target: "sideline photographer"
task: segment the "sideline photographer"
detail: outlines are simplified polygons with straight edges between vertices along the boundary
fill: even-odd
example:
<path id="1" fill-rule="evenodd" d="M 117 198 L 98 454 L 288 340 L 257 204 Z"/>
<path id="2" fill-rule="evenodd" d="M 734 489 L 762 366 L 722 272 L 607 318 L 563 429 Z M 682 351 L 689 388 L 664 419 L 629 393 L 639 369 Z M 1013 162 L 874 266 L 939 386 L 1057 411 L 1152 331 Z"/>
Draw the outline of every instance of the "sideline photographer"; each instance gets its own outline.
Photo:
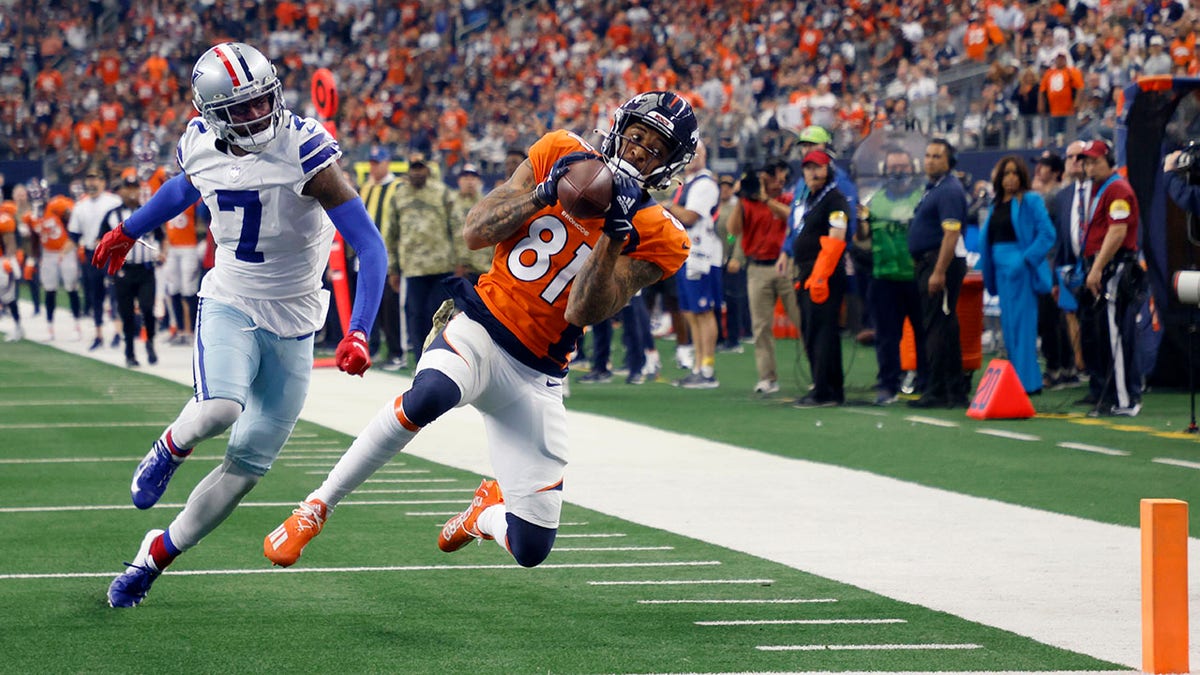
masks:
<path id="1" fill-rule="evenodd" d="M 1192 214 L 1200 216 L 1200 142 L 1192 141 L 1183 149 L 1172 152 L 1165 157 L 1163 166 L 1166 190 L 1169 197 L 1176 205 Z"/>

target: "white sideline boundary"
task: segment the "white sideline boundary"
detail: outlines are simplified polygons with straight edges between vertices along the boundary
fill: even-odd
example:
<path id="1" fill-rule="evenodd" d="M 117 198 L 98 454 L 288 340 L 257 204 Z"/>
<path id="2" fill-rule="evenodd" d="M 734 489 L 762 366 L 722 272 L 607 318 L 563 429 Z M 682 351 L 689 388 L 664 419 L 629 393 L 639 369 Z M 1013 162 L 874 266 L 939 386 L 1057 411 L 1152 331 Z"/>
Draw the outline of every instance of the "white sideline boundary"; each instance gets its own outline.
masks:
<path id="1" fill-rule="evenodd" d="M 808 461 L 790 459 L 584 413 L 568 412 L 572 451 L 563 497 L 573 503 L 636 523 L 699 539 L 884 595 L 1027 636 L 1037 641 L 1133 668 L 1141 667 L 1140 536 L 1137 530 L 939 490 L 864 472 Z M 302 418 L 353 436 L 379 411 L 406 388 L 409 378 L 373 369 L 360 379 L 329 369 L 316 369 Z M 482 418 L 470 408 L 455 409 L 425 430 L 405 452 L 480 475 L 490 475 Z M 159 346 L 160 363 L 138 370 L 191 386 L 190 347 Z M 73 341 L 69 312 L 60 312 L 57 348 L 123 367 L 123 350 L 106 348 L 88 354 L 86 341 Z M 1200 608 L 1200 540 L 1190 539 L 1189 601 Z M 27 338 L 40 341 L 46 337 L 44 317 L 33 317 L 29 303 L 21 304 Z M 929 423 L 929 419 L 896 417 L 865 433 L 898 434 L 913 423 Z M 1190 662 L 1200 664 L 1200 621 L 1190 621 Z M 133 423 L 128 426 L 160 427 L 171 421 L 165 418 L 158 424 Z M 803 433 L 821 437 L 821 429 L 806 428 Z M 0 330 L 8 330 L 11 320 L 1 319 Z"/>

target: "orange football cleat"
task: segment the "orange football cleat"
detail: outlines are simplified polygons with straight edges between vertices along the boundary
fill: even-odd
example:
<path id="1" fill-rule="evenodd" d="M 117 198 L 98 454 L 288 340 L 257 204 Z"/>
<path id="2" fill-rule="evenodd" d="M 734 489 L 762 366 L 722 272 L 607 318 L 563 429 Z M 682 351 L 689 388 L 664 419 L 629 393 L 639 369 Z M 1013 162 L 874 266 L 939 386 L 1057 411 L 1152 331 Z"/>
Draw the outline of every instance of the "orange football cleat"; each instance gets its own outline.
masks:
<path id="1" fill-rule="evenodd" d="M 497 481 L 484 479 L 476 490 L 471 503 L 463 512 L 455 516 L 445 523 L 438 539 L 438 547 L 445 552 L 455 552 L 475 539 L 493 540 L 492 536 L 483 533 L 478 530 L 477 521 L 480 514 L 489 507 L 503 503 L 503 497 Z"/>
<path id="2" fill-rule="evenodd" d="M 329 509 L 325 503 L 317 498 L 300 504 L 285 521 L 264 539 L 264 555 L 276 565 L 284 567 L 290 566 L 298 560 L 307 544 L 320 532 L 327 517 Z"/>

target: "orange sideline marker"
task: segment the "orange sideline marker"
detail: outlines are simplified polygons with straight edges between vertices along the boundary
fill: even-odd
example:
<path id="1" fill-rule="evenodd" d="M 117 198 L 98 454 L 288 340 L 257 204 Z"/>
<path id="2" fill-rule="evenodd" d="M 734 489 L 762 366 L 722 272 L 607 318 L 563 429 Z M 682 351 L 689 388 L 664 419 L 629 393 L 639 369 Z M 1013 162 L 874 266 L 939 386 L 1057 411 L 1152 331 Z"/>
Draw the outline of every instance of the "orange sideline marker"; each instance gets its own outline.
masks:
<path id="1" fill-rule="evenodd" d="M 1142 568 L 1142 622 L 1143 672 L 1156 674 L 1189 672 L 1187 561 L 1188 533 L 1188 502 L 1172 499 L 1142 499 L 1140 505 Z"/>

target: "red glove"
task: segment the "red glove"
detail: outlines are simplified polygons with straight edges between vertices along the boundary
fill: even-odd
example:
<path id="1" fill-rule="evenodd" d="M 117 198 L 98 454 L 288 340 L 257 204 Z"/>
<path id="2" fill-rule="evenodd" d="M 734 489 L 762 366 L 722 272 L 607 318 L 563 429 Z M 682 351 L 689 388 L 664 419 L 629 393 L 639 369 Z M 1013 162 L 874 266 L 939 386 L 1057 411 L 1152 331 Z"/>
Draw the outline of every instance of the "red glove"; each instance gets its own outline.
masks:
<path id="1" fill-rule="evenodd" d="M 846 246 L 845 242 L 828 236 L 821 236 L 820 240 L 821 250 L 810 274 L 804 284 L 804 289 L 808 290 L 812 301 L 817 304 L 822 304 L 828 300 L 829 294 L 828 279 L 836 270 Z"/>
<path id="2" fill-rule="evenodd" d="M 98 242 L 92 260 L 92 265 L 97 268 L 103 268 L 107 263 L 107 273 L 112 276 L 119 270 L 136 241 L 124 232 L 123 223 L 116 228 L 110 231 Z"/>
<path id="3" fill-rule="evenodd" d="M 352 331 L 342 339 L 337 348 L 335 355 L 335 363 L 340 370 L 349 374 L 360 376 L 372 366 L 366 336 L 362 331 Z"/>

